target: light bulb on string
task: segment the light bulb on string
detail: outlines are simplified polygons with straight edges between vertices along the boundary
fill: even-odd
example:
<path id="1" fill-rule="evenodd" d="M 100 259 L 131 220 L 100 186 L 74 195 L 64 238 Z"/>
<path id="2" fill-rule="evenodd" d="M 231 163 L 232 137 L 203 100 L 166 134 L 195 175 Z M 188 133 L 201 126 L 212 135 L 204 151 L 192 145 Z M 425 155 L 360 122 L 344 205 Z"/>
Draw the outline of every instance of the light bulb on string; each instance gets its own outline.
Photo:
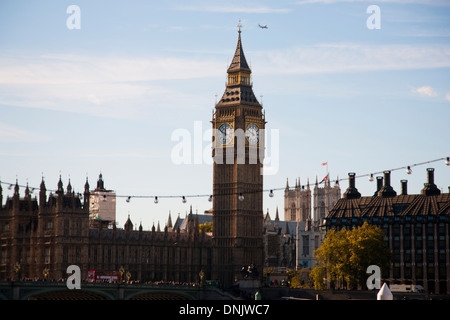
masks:
<path id="1" fill-rule="evenodd" d="M 450 166 L 450 157 L 448 156 L 446 157 L 442 157 L 438 159 L 430 160 L 418 163 L 411 165 L 400 167 L 394 169 L 390 169 L 390 171 L 401 170 L 405 170 L 407 174 L 411 175 L 413 172 L 412 167 L 420 166 L 422 165 L 440 161 L 444 161 L 446 166 Z M 0 181 L 1 185 L 5 185 L 8 190 L 13 190 L 15 185 L 18 188 L 27 188 L 29 194 L 34 194 L 40 188 L 34 187 L 29 187 L 27 182 L 27 186 L 19 185 L 17 181 L 17 175 L 16 177 L 16 183 Z M 195 195 L 188 195 L 189 196 L 170 195 L 166 195 L 162 198 L 177 198 L 182 197 L 182 202 L 186 203 L 188 197 L 207 197 L 209 202 L 212 202 L 213 195 L 209 194 Z M 143 198 L 153 198 L 155 203 L 158 203 L 159 201 L 158 197 L 154 196 L 140 195 L 134 196 L 116 195 L 116 197 L 121 197 L 125 198 L 126 202 L 129 203 L 132 197 Z M 372 173 L 356 176 L 356 178 L 363 177 L 368 177 L 369 181 L 374 181 L 375 175 L 382 172 L 375 172 L 377 173 Z M 274 191 L 283 189 L 285 188 L 274 188 L 269 190 L 269 197 L 274 197 Z M 105 202 L 108 200 L 109 194 L 103 194 L 99 196 L 100 200 Z M 238 193 L 238 201 L 244 201 L 244 193 Z M 58 190 L 50 189 L 45 190 L 51 194 L 59 192 L 59 184 L 58 186 Z M 79 194 L 79 199 L 83 199 L 83 197 L 87 199 L 85 195 Z M 345 179 L 337 179 L 336 182 L 337 183 L 342 180 L 347 180 Z M 305 186 L 301 186 L 302 191 Z M 262 193 L 268 190 L 263 190 Z M 43 183 L 43 177 L 42 180 Z"/>

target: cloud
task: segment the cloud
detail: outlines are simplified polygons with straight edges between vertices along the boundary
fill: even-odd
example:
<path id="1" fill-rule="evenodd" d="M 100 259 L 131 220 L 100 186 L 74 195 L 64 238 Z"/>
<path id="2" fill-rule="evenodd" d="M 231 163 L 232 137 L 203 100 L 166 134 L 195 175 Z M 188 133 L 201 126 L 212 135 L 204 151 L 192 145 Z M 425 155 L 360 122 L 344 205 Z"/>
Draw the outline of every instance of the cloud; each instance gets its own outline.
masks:
<path id="1" fill-rule="evenodd" d="M 39 57 L 0 55 L 0 104 L 13 106 L 54 110 L 117 118 L 140 118 L 144 116 L 172 112 L 181 105 L 185 108 L 194 108 L 211 103 L 211 99 L 199 90 L 192 90 L 178 82 L 165 80 L 197 80 L 212 77 L 220 77 L 224 75 L 223 61 L 216 57 L 197 55 L 183 56 L 179 54 L 172 56 L 129 57 L 47 54 Z M 258 74 L 274 75 L 297 74 L 326 74 L 330 73 L 425 69 L 450 67 L 450 45 L 373 45 L 350 43 L 324 43 L 322 44 L 251 52 L 252 61 Z M 418 88 L 415 92 L 421 95 L 433 96 L 435 92 L 426 88 Z"/>
<path id="2" fill-rule="evenodd" d="M 214 13 L 236 13 L 257 14 L 280 14 L 289 13 L 292 9 L 282 8 L 273 8 L 265 6 L 261 6 L 241 7 L 233 6 L 180 6 L 176 8 L 176 10 L 183 11 L 211 12 Z"/>
<path id="3" fill-rule="evenodd" d="M 421 86 L 423 87 L 416 88 L 412 90 L 413 92 L 418 94 L 422 96 L 431 97 L 435 97 L 438 95 L 436 91 L 430 86 Z"/>
<path id="4" fill-rule="evenodd" d="M 325 43 L 316 45 L 290 48 L 256 52 L 252 55 L 253 65 L 258 66 L 258 73 L 274 74 L 320 74 L 346 72 L 358 72 L 392 70 L 407 70 L 437 68 L 450 67 L 450 45 L 372 45 L 349 43 Z"/>
<path id="5" fill-rule="evenodd" d="M 211 76 L 222 67 L 222 63 L 192 58 L 170 57 L 150 57 L 144 58 L 136 57 L 128 58 L 70 55 L 53 55 L 47 54 L 37 58 L 27 57 L 0 57 L 0 85 L 13 83 L 24 84 L 78 84 L 83 83 L 143 81 L 198 78 Z"/>
<path id="6" fill-rule="evenodd" d="M 4 123 L 0 122 L 0 142 L 38 142 L 49 141 L 48 138 L 40 134 L 18 128 Z"/>
<path id="7" fill-rule="evenodd" d="M 300 5 L 311 4 L 316 4 L 320 3 L 323 4 L 344 3 L 342 2 L 349 3 L 369 3 L 374 4 L 387 3 L 410 4 L 419 4 L 439 6 L 449 6 L 450 4 L 447 0 L 374 0 L 319 0 L 302 0 L 295 3 Z"/>
<path id="8" fill-rule="evenodd" d="M 447 101 L 450 101 L 450 92 L 447 92 L 445 98 Z"/>
<path id="9" fill-rule="evenodd" d="M 0 104 L 14 106 L 66 111 L 118 118 L 129 118 L 140 117 L 143 112 L 149 113 L 153 110 L 172 109 L 179 106 L 182 100 L 185 106 L 203 101 L 201 97 L 197 97 L 195 93 L 185 92 L 173 86 L 167 86 L 158 82 L 164 80 L 173 80 L 196 79 L 218 75 L 223 72 L 223 62 L 218 63 L 212 60 L 204 60 L 192 58 L 174 57 L 164 57 L 128 58 L 73 55 L 49 55 L 37 57 L 10 57 L 0 56 Z"/>

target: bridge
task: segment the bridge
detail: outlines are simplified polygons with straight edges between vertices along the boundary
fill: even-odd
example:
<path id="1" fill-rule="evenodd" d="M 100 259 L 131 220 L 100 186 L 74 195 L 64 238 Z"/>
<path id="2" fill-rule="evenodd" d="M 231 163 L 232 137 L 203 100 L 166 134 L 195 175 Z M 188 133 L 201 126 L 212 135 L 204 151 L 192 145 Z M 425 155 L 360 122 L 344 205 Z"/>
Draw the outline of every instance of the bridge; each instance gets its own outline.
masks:
<path id="1" fill-rule="evenodd" d="M 0 300 L 230 300 L 235 298 L 232 296 L 214 287 L 183 285 L 176 285 L 140 284 L 136 283 L 132 284 L 122 283 L 81 283 L 81 289 L 75 289 L 69 290 L 64 282 L 24 281 L 0 281 Z"/>

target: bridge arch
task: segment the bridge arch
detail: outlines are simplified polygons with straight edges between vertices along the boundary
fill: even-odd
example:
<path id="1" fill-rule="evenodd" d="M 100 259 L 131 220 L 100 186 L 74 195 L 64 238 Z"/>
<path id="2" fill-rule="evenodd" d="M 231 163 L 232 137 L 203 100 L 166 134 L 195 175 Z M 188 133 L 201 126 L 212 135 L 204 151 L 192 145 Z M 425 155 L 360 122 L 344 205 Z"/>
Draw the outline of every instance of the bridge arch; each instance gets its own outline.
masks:
<path id="1" fill-rule="evenodd" d="M 113 300 L 116 298 L 104 291 L 95 290 L 89 289 L 73 290 L 54 288 L 50 289 L 45 289 L 37 291 L 32 291 L 28 292 L 21 297 L 21 300 Z"/>
<path id="2" fill-rule="evenodd" d="M 149 290 L 147 291 L 142 291 L 129 294 L 126 298 L 128 300 L 196 300 L 196 298 L 189 294 L 185 292 L 174 291 L 166 290 Z"/>

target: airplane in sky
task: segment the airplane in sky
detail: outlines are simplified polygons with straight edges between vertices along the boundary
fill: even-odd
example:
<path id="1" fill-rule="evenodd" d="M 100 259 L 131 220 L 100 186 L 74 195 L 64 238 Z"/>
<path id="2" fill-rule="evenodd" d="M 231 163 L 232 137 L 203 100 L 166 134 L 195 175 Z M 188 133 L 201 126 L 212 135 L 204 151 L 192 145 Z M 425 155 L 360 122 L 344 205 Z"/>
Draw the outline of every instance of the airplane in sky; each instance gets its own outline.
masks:
<path id="1" fill-rule="evenodd" d="M 262 29 L 268 29 L 267 25 L 263 25 L 259 24 L 257 25 Z"/>

